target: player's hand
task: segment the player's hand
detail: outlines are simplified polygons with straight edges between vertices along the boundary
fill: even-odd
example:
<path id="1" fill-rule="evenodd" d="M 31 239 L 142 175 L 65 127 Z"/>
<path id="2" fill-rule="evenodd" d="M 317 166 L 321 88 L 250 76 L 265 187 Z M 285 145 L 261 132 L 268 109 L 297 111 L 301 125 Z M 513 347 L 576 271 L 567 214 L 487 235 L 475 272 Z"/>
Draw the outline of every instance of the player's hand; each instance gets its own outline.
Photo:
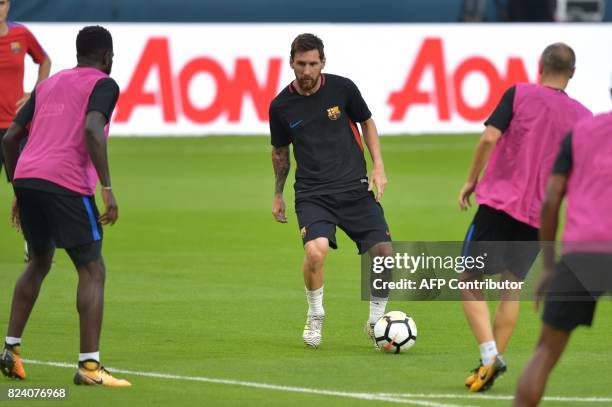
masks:
<path id="1" fill-rule="evenodd" d="M 21 230 L 20 218 L 19 209 L 17 203 L 16 196 L 13 200 L 11 212 L 11 224 L 19 233 Z"/>
<path id="2" fill-rule="evenodd" d="M 368 191 L 373 191 L 374 186 L 376 190 L 375 198 L 378 203 L 383 196 L 385 187 L 388 181 L 385 174 L 384 167 L 380 166 L 375 166 L 371 172 L 371 177 L 368 188 Z"/>
<path id="3" fill-rule="evenodd" d="M 19 99 L 16 103 L 16 106 L 18 112 L 29 99 L 31 95 L 31 93 L 26 93 L 28 92 L 24 93 L 23 97 Z"/>
<path id="4" fill-rule="evenodd" d="M 105 212 L 99 217 L 98 221 L 103 225 L 114 225 L 118 219 L 118 207 L 112 190 L 101 189 L 101 193 L 102 197 L 105 207 Z"/>
<path id="5" fill-rule="evenodd" d="M 470 196 L 474 193 L 476 186 L 476 182 L 469 182 L 469 181 L 464 184 L 459 194 L 458 200 L 459 208 L 464 211 L 471 207 Z"/>
<path id="6" fill-rule="evenodd" d="M 548 292 L 550 284 L 552 280 L 553 270 L 544 268 L 541 276 L 536 286 L 535 292 L 534 309 L 537 313 L 541 302 L 545 297 Z"/>
<path id="7" fill-rule="evenodd" d="M 287 219 L 285 213 L 286 208 L 283 196 L 279 194 L 275 194 L 273 201 L 272 214 L 275 220 L 280 223 L 287 223 Z"/>

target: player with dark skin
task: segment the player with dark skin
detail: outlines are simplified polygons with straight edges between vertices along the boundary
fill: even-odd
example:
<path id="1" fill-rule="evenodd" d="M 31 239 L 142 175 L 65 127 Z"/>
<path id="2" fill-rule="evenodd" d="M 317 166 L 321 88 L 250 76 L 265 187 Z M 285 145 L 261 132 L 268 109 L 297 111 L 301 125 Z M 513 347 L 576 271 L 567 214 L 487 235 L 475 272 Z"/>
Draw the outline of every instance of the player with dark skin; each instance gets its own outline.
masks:
<path id="1" fill-rule="evenodd" d="M 78 269 L 79 281 L 77 292 L 77 307 L 80 316 L 81 342 L 81 349 L 98 349 L 102 321 L 105 271 L 104 261 L 102 260 Z M 11 315 L 7 336 L 20 337 L 37 298 L 43 281 L 50 269 L 54 253 L 39 253 L 31 252 L 30 261 L 16 285 L 13 298 Z M 107 121 L 103 114 L 94 111 L 87 114 L 86 121 L 86 140 L 91 159 L 99 175 L 101 185 L 111 185 L 107 156 L 107 144 L 104 129 Z M 10 179 L 13 179 L 19 153 L 19 143 L 27 134 L 26 129 L 13 122 L 3 141 L 6 163 Z M 104 225 L 114 225 L 118 219 L 118 206 L 112 190 L 102 189 L 101 193 L 106 210 L 98 220 Z M 112 53 L 107 53 L 97 60 L 86 57 L 79 57 L 78 66 L 92 67 L 109 74 L 112 66 Z M 19 212 L 16 205 L 12 214 L 13 223 L 19 227 Z"/>
<path id="2" fill-rule="evenodd" d="M 109 76 L 113 61 L 112 38 L 107 30 L 97 25 L 82 29 L 77 38 L 77 67 L 60 72 L 39 85 L 31 99 L 9 128 L 2 144 L 9 176 L 14 185 L 18 205 L 13 212 L 13 223 L 22 225 L 31 250 L 30 260 L 15 286 L 5 348 L 0 361 L 2 372 L 6 375 L 23 379 L 25 375 L 19 356 L 21 343 L 11 344 L 8 340 L 20 340 L 44 280 L 50 269 L 56 246 L 65 248 L 72 260 L 78 273 L 77 306 L 80 322 L 80 344 L 79 369 L 75 377 L 75 384 L 93 384 L 115 387 L 130 386 L 129 382 L 112 377 L 99 363 L 100 338 L 102 326 L 106 269 L 102 255 L 102 236 L 98 225 L 114 225 L 118 219 L 118 206 L 112 190 L 107 151 L 107 125 L 119 94 L 119 88 Z M 41 146 L 54 145 L 65 139 L 66 144 L 60 153 L 65 160 L 71 160 L 62 173 L 67 180 L 66 187 L 51 181 L 55 173 L 43 165 L 44 155 L 37 155 Z M 88 103 L 86 113 L 67 106 L 64 113 L 55 116 L 35 115 L 35 103 L 64 103 L 62 97 L 71 92 Z M 97 211 L 93 197 L 98 180 L 106 211 L 95 219 Z M 26 149 L 20 154 L 19 143 L 26 135 L 26 125 L 32 122 L 32 133 Z M 39 210 L 40 202 L 49 202 L 49 208 Z M 73 114 L 85 114 L 83 123 Z M 25 163 L 17 165 L 21 155 L 26 156 Z M 71 85 L 79 80 L 92 85 Z M 74 161 L 78 167 L 73 173 L 70 169 Z M 66 135 L 58 138 L 56 131 Z M 83 93 L 91 86 L 89 95 Z"/>

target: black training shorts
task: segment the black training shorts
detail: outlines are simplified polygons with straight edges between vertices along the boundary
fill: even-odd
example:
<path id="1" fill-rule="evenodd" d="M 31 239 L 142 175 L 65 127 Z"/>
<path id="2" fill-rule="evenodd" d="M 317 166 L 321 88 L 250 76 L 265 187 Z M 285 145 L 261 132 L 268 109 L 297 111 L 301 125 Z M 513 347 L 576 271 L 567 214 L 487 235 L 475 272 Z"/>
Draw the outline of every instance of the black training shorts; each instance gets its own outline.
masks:
<path id="1" fill-rule="evenodd" d="M 14 187 L 20 214 L 21 226 L 30 251 L 34 253 L 45 254 L 51 252 L 56 248 L 65 248 L 77 268 L 93 261 L 100 260 L 103 233 L 101 225 L 98 221 L 99 213 L 93 196 L 86 196 L 75 194 L 62 194 L 34 189 Z"/>
<path id="2" fill-rule="evenodd" d="M 547 291 L 546 298 L 542 320 L 547 324 L 564 331 L 571 331 L 580 325 L 591 326 L 596 308 L 597 301 L 602 295 L 612 292 L 612 255 L 603 253 L 569 253 L 562 257 L 556 268 L 550 285 Z"/>
<path id="3" fill-rule="evenodd" d="M 337 244 L 335 235 L 336 226 L 343 230 L 356 244 L 360 255 L 378 243 L 391 241 L 390 233 L 381 205 L 376 201 L 372 192 L 365 189 L 356 189 L 348 191 L 330 194 L 301 197 L 296 198 L 295 207 L 302 239 L 304 244 L 311 240 L 321 237 L 327 238 L 331 247 L 337 249 Z"/>
<path id="4" fill-rule="evenodd" d="M 504 212 L 485 205 L 480 205 L 469 228 L 465 238 L 462 252 L 462 256 L 481 256 L 486 253 L 486 267 L 483 274 L 496 274 L 508 271 L 515 275 L 519 280 L 524 280 L 529 270 L 533 264 L 540 250 L 538 239 L 538 229 L 517 220 Z"/>

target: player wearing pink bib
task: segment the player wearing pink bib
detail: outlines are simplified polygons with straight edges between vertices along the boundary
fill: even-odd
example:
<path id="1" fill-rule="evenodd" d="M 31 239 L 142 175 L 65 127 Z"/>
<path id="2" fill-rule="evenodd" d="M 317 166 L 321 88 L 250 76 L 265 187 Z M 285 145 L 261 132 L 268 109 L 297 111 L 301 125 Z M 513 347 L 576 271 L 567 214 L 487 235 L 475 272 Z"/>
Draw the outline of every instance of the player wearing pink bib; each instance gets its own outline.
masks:
<path id="1" fill-rule="evenodd" d="M 581 122 L 573 130 L 564 140 L 547 187 L 546 196 L 542 209 L 540 237 L 543 242 L 544 272 L 537 290 L 538 301 L 545 296 L 545 304 L 542 318 L 543 324 L 536 350 L 520 377 L 514 401 L 515 406 L 535 406 L 540 402 L 550 373 L 561 356 L 574 329 L 580 325 L 591 326 L 597 301 L 605 292 L 612 292 L 612 111 Z M 564 196 L 567 196 L 566 222 L 563 237 L 563 254 L 555 269 L 554 242 L 557 232 L 559 213 Z"/>
<path id="2" fill-rule="evenodd" d="M 523 281 L 539 251 L 538 239 L 539 213 L 544 194 L 546 180 L 551 170 L 561 139 L 579 119 L 592 116 L 590 111 L 566 94 L 564 90 L 574 73 L 575 54 L 568 45 L 557 43 L 547 47 L 542 54 L 540 62 L 541 84 L 519 84 L 506 91 L 497 107 L 485 124 L 486 128 L 475 151 L 468 177 L 458 197 L 460 209 L 465 210 L 470 206 L 470 197 L 475 191 L 479 207 L 465 238 L 463 255 L 488 255 L 484 274 L 501 274 L 500 280 L 514 282 Z M 496 377 L 507 369 L 502 355 L 509 341 L 519 315 L 518 289 L 500 291 L 500 302 L 492 325 L 488 306 L 480 289 L 462 291 L 464 312 L 479 345 L 481 358 L 479 366 L 466 378 L 465 385 L 472 391 L 484 391 L 491 387 Z M 460 277 L 465 280 L 482 279 L 483 273 L 467 272 Z M 484 175 L 478 179 L 485 166 Z"/>
<path id="3" fill-rule="evenodd" d="M 118 207 L 112 191 L 106 146 L 110 119 L 119 95 L 119 89 L 114 80 L 110 78 L 113 56 L 112 36 L 101 26 L 90 26 L 80 30 L 76 42 L 78 66 L 62 71 L 41 82 L 13 121 L 2 142 L 8 175 L 13 184 L 17 203 L 18 212 L 14 212 L 15 223 L 20 224 L 30 250 L 30 259 L 15 288 L 4 352 L 0 357 L 0 370 L 7 376 L 24 380 L 26 376 L 20 356 L 22 335 L 43 281 L 50 269 L 55 249 L 64 247 L 78 271 L 77 307 L 80 319 L 80 343 L 79 366 L 74 378 L 75 384 L 99 385 L 113 387 L 131 386 L 128 381 L 114 378 L 100 364 L 99 347 L 103 310 L 105 267 L 102 255 L 102 225 L 115 223 L 118 217 Z M 100 216 L 96 207 L 94 196 L 99 178 L 106 211 Z M 29 124 L 30 128 L 29 140 L 20 155 L 17 147 Z"/>

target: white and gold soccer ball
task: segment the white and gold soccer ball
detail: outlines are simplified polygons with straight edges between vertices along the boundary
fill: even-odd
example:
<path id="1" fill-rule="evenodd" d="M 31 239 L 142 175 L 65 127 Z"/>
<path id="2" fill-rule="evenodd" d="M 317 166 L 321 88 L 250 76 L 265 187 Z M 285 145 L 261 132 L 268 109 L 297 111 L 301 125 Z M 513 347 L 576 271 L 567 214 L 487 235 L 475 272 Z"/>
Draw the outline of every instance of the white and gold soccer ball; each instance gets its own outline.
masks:
<path id="1" fill-rule="evenodd" d="M 403 352 L 409 349 L 415 344 L 417 336 L 417 328 L 414 320 L 403 312 L 399 311 L 392 311 L 387 313 L 376 322 L 374 326 L 374 336 L 377 347 L 384 352 L 398 353 Z"/>

